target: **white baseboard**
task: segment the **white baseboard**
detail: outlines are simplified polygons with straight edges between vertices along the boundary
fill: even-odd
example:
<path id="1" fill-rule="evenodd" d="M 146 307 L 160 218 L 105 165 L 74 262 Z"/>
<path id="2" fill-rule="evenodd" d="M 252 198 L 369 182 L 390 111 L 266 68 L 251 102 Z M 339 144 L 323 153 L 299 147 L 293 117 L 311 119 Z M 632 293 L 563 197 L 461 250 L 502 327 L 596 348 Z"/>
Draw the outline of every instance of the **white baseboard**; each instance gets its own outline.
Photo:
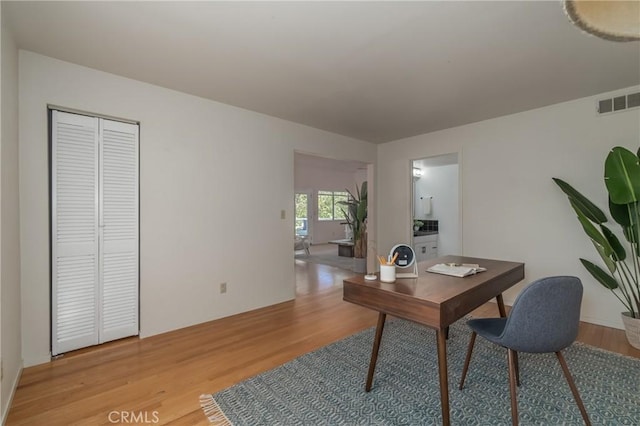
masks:
<path id="1" fill-rule="evenodd" d="M 611 319 L 605 319 L 589 316 L 581 315 L 580 321 L 592 324 L 613 328 L 618 329 L 624 329 L 624 324 L 619 316 L 617 320 Z M 504 303 L 508 306 L 512 306 L 515 299 L 504 298 Z M 492 303 L 495 303 L 495 300 L 491 300 Z"/>
<path id="2" fill-rule="evenodd" d="M 23 368 L 26 368 L 41 364 L 47 363 L 51 361 L 52 359 L 51 352 L 46 355 L 39 356 L 28 358 L 23 359 Z"/>
<path id="3" fill-rule="evenodd" d="M 6 406 L 2 407 L 2 418 L 0 422 L 0 425 L 5 425 L 12 402 L 16 392 L 23 369 L 23 366 L 21 366 L 11 387 L 11 392 L 6 404 Z"/>
<path id="4" fill-rule="evenodd" d="M 622 330 L 624 329 L 624 325 L 621 318 L 616 321 L 608 319 L 597 318 L 589 316 L 582 316 L 581 321 L 593 324 Z"/>

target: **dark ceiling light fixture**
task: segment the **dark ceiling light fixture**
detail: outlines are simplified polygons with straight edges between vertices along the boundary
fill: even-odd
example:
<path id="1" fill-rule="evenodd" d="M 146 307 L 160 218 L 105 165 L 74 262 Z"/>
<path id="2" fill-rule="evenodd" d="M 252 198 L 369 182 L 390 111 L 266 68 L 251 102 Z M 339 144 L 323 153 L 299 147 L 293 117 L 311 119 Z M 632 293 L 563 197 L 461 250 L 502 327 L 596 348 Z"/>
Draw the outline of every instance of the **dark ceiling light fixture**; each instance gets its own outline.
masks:
<path id="1" fill-rule="evenodd" d="M 635 0 L 631 1 L 603 0 L 596 1 L 592 0 L 564 0 L 564 6 L 565 12 L 573 23 L 584 31 L 588 33 L 607 40 L 614 41 L 635 41 L 640 40 L 640 0 Z"/>

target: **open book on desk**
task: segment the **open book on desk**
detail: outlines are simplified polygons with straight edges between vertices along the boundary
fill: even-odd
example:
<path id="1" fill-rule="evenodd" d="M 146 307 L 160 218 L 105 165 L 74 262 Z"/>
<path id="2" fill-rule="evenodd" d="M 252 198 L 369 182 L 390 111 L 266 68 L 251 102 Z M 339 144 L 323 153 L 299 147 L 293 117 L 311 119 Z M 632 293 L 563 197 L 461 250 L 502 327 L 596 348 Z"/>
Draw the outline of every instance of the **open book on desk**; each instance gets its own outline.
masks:
<path id="1" fill-rule="evenodd" d="M 463 277 L 475 274 L 481 272 L 488 270 L 476 264 L 435 264 L 426 271 L 429 272 L 453 276 L 458 277 Z"/>

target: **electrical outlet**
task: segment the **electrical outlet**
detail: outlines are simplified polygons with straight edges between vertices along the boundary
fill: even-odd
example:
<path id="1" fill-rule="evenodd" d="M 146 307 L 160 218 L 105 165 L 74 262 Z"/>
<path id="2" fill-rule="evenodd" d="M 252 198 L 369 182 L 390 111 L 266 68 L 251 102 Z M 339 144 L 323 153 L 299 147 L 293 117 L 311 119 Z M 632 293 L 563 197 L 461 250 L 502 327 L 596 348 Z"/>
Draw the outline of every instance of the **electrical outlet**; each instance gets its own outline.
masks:
<path id="1" fill-rule="evenodd" d="M 286 212 L 285 210 L 281 210 L 281 219 L 284 219 L 282 220 L 286 219 Z"/>
<path id="2" fill-rule="evenodd" d="M 225 282 L 221 283 L 220 284 L 220 293 L 223 294 L 227 292 L 227 283 Z"/>

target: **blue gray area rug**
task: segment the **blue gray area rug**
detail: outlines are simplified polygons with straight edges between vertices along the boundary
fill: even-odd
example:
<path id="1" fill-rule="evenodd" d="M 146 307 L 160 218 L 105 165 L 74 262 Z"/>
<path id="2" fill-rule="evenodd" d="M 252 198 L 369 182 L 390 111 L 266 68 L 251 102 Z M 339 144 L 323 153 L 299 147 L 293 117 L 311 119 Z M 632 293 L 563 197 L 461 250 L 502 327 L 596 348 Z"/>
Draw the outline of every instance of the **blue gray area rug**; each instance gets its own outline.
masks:
<path id="1" fill-rule="evenodd" d="M 201 404 L 211 423 L 241 425 L 422 425 L 441 424 L 441 416 L 435 331 L 406 321 L 394 320 L 386 323 L 372 390 L 367 394 L 364 387 L 375 329 L 370 329 L 320 349 L 212 395 L 202 395 Z M 478 338 L 464 389 L 459 391 L 458 386 L 470 333 L 462 320 L 451 327 L 448 348 L 451 421 L 453 425 L 511 425 L 506 350 Z M 563 352 L 584 402 L 592 423 L 596 425 L 640 425 L 640 360 L 622 356 L 577 343 Z M 581 416 L 554 354 L 523 354 L 519 357 L 521 385 L 518 389 L 519 418 L 522 425 L 583 425 Z"/>

